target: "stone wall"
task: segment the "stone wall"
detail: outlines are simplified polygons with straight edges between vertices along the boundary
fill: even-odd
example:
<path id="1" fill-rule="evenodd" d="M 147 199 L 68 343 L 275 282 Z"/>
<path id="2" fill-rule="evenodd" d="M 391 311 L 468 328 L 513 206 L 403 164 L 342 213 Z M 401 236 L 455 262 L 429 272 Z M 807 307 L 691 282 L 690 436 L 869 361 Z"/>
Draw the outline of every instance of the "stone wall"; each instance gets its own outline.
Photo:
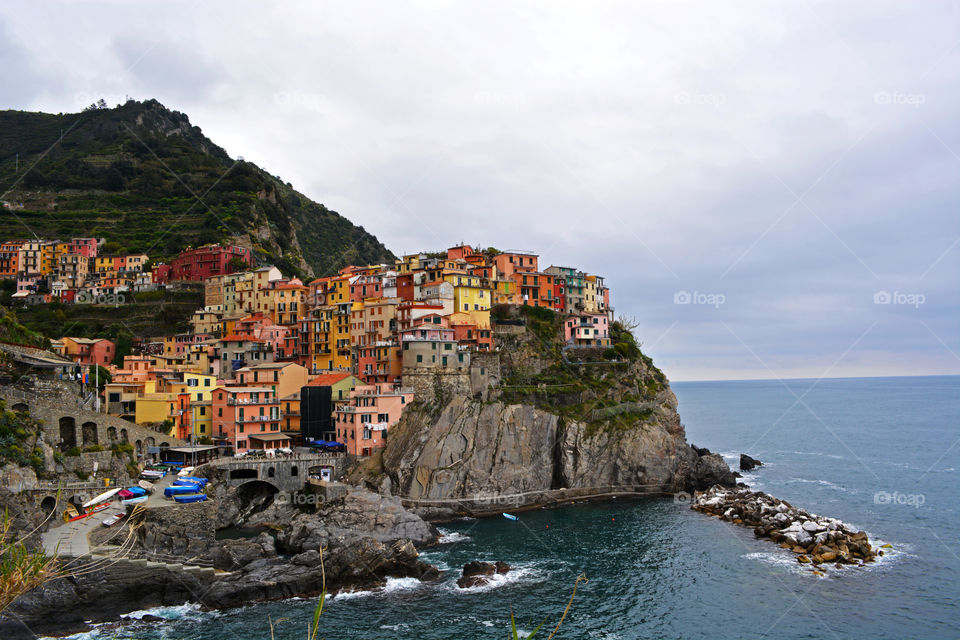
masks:
<path id="1" fill-rule="evenodd" d="M 417 400 L 432 402 L 439 392 L 447 397 L 462 396 L 479 397 L 485 400 L 496 394 L 495 390 L 499 388 L 501 377 L 500 354 L 476 352 L 471 355 L 470 371 L 445 370 L 441 369 L 404 368 L 402 374 L 404 386 L 413 388 Z"/>
<path id="2" fill-rule="evenodd" d="M 149 446 L 182 446 L 187 443 L 181 440 L 114 416 L 85 409 L 80 407 L 80 399 L 74 389 L 65 384 L 23 380 L 16 385 L 0 386 L 0 397 L 5 400 L 9 409 L 28 411 L 30 415 L 43 423 L 44 440 L 55 449 L 64 452 L 76 447 L 82 449 L 96 445 L 109 449 L 112 444 L 128 443 L 134 446 L 134 454 L 139 459 L 145 458 Z"/>

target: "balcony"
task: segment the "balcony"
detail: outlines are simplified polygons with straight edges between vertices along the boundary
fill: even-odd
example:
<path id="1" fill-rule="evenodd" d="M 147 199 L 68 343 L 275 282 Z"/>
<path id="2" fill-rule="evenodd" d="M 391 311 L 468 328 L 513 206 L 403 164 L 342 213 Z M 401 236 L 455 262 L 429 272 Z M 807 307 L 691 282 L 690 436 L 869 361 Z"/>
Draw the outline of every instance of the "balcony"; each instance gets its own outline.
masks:
<path id="1" fill-rule="evenodd" d="M 249 423 L 254 422 L 258 423 L 267 422 L 280 422 L 280 416 L 260 416 L 258 415 L 256 416 L 239 417 L 235 420 L 240 423 Z"/>
<path id="2" fill-rule="evenodd" d="M 259 400 L 245 399 L 228 399 L 227 404 L 232 406 L 241 405 L 245 406 L 248 405 L 264 405 L 279 404 L 281 399 L 273 397 Z"/>

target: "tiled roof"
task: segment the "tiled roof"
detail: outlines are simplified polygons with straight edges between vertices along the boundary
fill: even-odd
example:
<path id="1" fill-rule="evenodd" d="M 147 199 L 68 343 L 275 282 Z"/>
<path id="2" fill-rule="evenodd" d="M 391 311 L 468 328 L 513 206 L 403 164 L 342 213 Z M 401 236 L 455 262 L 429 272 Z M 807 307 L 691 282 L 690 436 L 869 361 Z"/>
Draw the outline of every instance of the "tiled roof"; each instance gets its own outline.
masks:
<path id="1" fill-rule="evenodd" d="M 308 382 L 308 386 L 331 386 L 343 380 L 351 375 L 350 373 L 330 373 L 328 374 L 323 374 L 319 375 Z"/>

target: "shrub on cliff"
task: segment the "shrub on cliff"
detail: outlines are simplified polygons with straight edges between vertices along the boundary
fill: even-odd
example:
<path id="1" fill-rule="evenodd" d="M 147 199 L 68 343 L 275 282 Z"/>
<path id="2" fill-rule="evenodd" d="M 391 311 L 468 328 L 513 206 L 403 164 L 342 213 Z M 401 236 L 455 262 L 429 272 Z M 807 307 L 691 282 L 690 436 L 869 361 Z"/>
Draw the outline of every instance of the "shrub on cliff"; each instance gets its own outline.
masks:
<path id="1" fill-rule="evenodd" d="M 44 461 L 42 449 L 38 445 L 41 435 L 41 424 L 27 413 L 10 411 L 6 409 L 6 403 L 0 399 L 0 461 L 11 462 L 20 466 L 31 467 L 39 476 L 44 470 Z"/>

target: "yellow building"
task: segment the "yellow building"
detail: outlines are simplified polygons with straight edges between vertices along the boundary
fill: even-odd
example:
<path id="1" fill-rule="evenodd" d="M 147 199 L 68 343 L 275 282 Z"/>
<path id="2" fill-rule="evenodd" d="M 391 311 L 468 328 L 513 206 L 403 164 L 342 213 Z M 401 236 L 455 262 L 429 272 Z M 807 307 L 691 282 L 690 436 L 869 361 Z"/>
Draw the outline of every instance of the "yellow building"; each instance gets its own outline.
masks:
<path id="1" fill-rule="evenodd" d="M 297 392 L 308 383 L 308 371 L 300 365 L 290 362 L 278 362 L 276 363 L 265 363 L 241 368 L 236 372 L 241 385 L 246 386 L 272 388 L 275 397 L 285 397 Z"/>
<path id="2" fill-rule="evenodd" d="M 168 392 L 166 393 L 145 393 L 136 399 L 135 422 L 141 425 L 159 425 L 170 419 L 174 424 L 166 435 L 176 435 L 176 423 L 179 416 L 178 410 L 179 400 L 177 393 Z"/>

